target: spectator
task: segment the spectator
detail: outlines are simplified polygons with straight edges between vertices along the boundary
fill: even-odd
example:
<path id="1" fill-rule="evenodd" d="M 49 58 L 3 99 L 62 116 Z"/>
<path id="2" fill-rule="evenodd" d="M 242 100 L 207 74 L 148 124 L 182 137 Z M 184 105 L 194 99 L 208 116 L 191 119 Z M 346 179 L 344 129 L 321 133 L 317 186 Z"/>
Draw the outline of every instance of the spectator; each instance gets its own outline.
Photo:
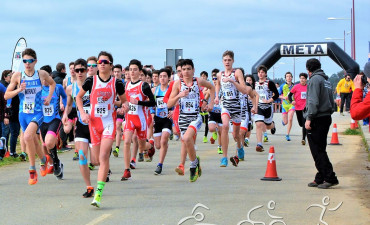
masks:
<path id="1" fill-rule="evenodd" d="M 335 106 L 334 102 L 332 86 L 328 80 L 328 77 L 321 68 L 321 62 L 313 57 L 306 62 L 306 68 L 310 77 L 310 78 L 307 84 L 307 91 L 305 113 L 306 122 L 305 123 L 305 127 L 307 130 L 307 137 L 309 145 L 315 164 L 317 171 L 314 181 L 308 184 L 309 187 L 316 187 L 326 189 L 332 186 L 339 184 L 339 182 L 336 176 L 326 151 L 328 133 L 332 120 L 331 115 L 334 111 Z"/>
<path id="2" fill-rule="evenodd" d="M 340 114 L 343 115 L 343 112 L 344 104 L 346 104 L 346 111 L 348 112 L 350 109 L 350 104 L 352 93 L 352 92 L 354 89 L 355 88 L 352 80 L 351 81 L 351 77 L 348 73 L 345 77 L 338 82 L 336 90 L 337 90 L 337 94 L 340 95 L 341 100 L 340 109 Z"/>
<path id="3" fill-rule="evenodd" d="M 364 82 L 363 84 L 361 77 L 362 78 L 365 74 L 367 82 L 370 82 L 370 62 L 367 62 L 364 67 L 363 75 L 357 75 L 354 80 L 354 84 L 355 88 L 351 102 L 351 117 L 355 120 L 360 120 L 366 118 L 370 116 L 370 94 L 366 95 L 366 96 L 363 100 L 363 90 L 365 86 Z M 369 89 L 368 83 L 365 88 Z"/>
<path id="4" fill-rule="evenodd" d="M 60 84 L 63 85 L 63 81 L 67 74 L 66 73 L 66 68 L 64 63 L 59 62 L 56 66 L 56 71 L 54 71 L 52 72 L 52 76 L 53 78 L 56 83 L 56 84 Z"/>
<path id="5" fill-rule="evenodd" d="M 9 138 L 10 136 L 10 156 L 16 158 L 19 156 L 16 152 L 17 139 L 18 139 L 20 129 L 19 118 L 19 104 L 20 104 L 18 95 L 15 96 L 15 97 L 8 101 L 9 103 L 6 107 L 6 111 L 4 119 L 2 121 L 2 135 L 6 140 L 5 146 L 8 148 Z M 1 83 L 2 84 L 7 88 L 9 84 L 11 79 L 12 74 L 13 74 L 11 70 L 4 70 L 2 74 Z"/>

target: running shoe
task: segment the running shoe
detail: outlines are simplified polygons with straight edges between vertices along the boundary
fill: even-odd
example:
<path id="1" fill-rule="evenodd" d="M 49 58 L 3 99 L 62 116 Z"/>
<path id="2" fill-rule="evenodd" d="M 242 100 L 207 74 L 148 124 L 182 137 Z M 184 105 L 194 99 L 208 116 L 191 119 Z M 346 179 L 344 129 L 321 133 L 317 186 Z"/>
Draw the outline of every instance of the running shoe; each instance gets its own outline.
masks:
<path id="1" fill-rule="evenodd" d="M 218 139 L 218 133 L 217 132 L 213 132 L 212 135 L 213 139 L 216 140 Z"/>
<path id="2" fill-rule="evenodd" d="M 64 166 L 63 163 L 61 163 L 60 168 L 61 168 L 61 172 L 60 175 L 56 176 L 57 180 L 62 180 L 64 176 L 63 170 Z"/>
<path id="3" fill-rule="evenodd" d="M 200 159 L 198 155 L 197 157 L 198 163 L 196 167 L 197 168 L 190 168 L 190 182 L 195 182 L 198 178 L 199 177 L 201 176 L 201 172 Z"/>
<path id="4" fill-rule="evenodd" d="M 243 147 L 242 147 L 236 151 L 238 151 L 238 157 L 239 161 L 244 161 L 244 155 L 245 153 Z"/>
<path id="5" fill-rule="evenodd" d="M 99 208 L 100 208 L 101 202 L 101 195 L 99 194 L 95 194 L 94 199 L 91 204 L 91 205 L 96 207 Z"/>
<path id="6" fill-rule="evenodd" d="M 77 151 L 75 151 L 73 157 L 73 159 L 74 161 L 79 160 L 79 155 Z"/>
<path id="7" fill-rule="evenodd" d="M 136 167 L 136 162 L 133 160 L 131 160 L 130 165 L 130 169 L 135 169 Z"/>
<path id="8" fill-rule="evenodd" d="M 88 166 L 90 170 L 94 170 L 95 169 L 95 165 L 94 165 L 91 163 L 90 162 Z"/>
<path id="9" fill-rule="evenodd" d="M 180 164 L 175 170 L 178 174 L 179 175 L 183 176 L 184 174 L 184 165 Z"/>
<path id="10" fill-rule="evenodd" d="M 37 183 L 38 181 L 37 177 L 37 173 L 36 170 L 29 170 L 30 176 L 29 181 L 28 179 L 28 184 L 31 185 L 33 185 Z"/>
<path id="11" fill-rule="evenodd" d="M 54 170 L 54 166 L 49 164 L 47 172 L 47 174 L 53 174 Z"/>
<path id="12" fill-rule="evenodd" d="M 88 198 L 93 196 L 94 194 L 94 188 L 92 187 L 88 187 L 86 192 L 82 195 L 84 199 L 85 198 Z"/>
<path id="13" fill-rule="evenodd" d="M 20 160 L 22 161 L 26 161 L 27 159 L 27 154 L 24 152 L 22 152 L 19 156 Z"/>
<path id="14" fill-rule="evenodd" d="M 175 141 L 178 141 L 180 137 L 177 135 L 175 135 Z"/>
<path id="15" fill-rule="evenodd" d="M 286 125 L 282 119 L 282 125 L 285 126 Z"/>
<path id="16" fill-rule="evenodd" d="M 169 138 L 171 139 L 169 140 L 173 140 L 173 136 L 174 138 L 173 133 L 171 133 Z"/>
<path id="17" fill-rule="evenodd" d="M 143 153 L 139 153 L 139 157 L 138 162 L 143 162 L 144 160 L 144 158 Z"/>
<path id="18" fill-rule="evenodd" d="M 54 171 L 53 172 L 55 176 L 59 176 L 62 172 L 61 163 L 60 160 L 58 164 L 54 163 L 53 168 L 54 166 Z"/>
<path id="19" fill-rule="evenodd" d="M 303 139 L 301 142 L 302 145 L 305 145 L 306 143 L 305 139 L 304 141 Z"/>
<path id="20" fill-rule="evenodd" d="M 12 153 L 14 154 L 9 155 L 14 158 L 18 158 L 20 156 L 16 153 Z"/>
<path id="21" fill-rule="evenodd" d="M 257 143 L 256 150 L 258 152 L 263 152 L 264 150 L 263 146 L 258 144 Z"/>
<path id="22" fill-rule="evenodd" d="M 160 175 L 162 171 L 162 167 L 158 165 L 154 173 L 156 175 Z"/>
<path id="23" fill-rule="evenodd" d="M 276 132 L 276 127 L 274 122 L 273 121 L 274 126 L 275 127 L 271 129 L 271 134 L 273 134 L 273 136 Z"/>
<path id="24" fill-rule="evenodd" d="M 217 151 L 218 149 L 218 154 L 223 154 L 223 151 L 221 146 L 218 146 Z"/>
<path id="25" fill-rule="evenodd" d="M 41 176 L 46 176 L 47 174 L 48 167 L 49 157 L 48 155 L 44 156 L 46 157 L 46 160 L 44 164 L 40 163 L 40 172 Z"/>
<path id="26" fill-rule="evenodd" d="M 249 141 L 246 137 L 246 139 L 244 139 L 244 146 L 247 147 L 249 146 Z"/>
<path id="27" fill-rule="evenodd" d="M 148 150 L 149 161 L 147 158 L 146 162 L 151 162 L 153 159 L 154 153 L 155 155 L 155 150 L 153 146 Z"/>
<path id="28" fill-rule="evenodd" d="M 264 140 L 262 141 L 267 142 L 268 142 L 268 137 L 266 136 L 264 136 Z"/>
<path id="29" fill-rule="evenodd" d="M 233 166 L 237 167 L 239 162 L 239 160 L 238 156 L 232 156 L 234 157 L 230 157 L 230 160 L 233 165 Z"/>
<path id="30" fill-rule="evenodd" d="M 290 136 L 288 135 L 286 135 L 286 139 L 287 141 L 291 141 Z"/>
<path id="31" fill-rule="evenodd" d="M 220 167 L 227 167 L 228 163 L 228 161 L 226 157 L 224 157 L 220 160 L 220 162 L 221 160 Z"/>
<path id="32" fill-rule="evenodd" d="M 106 178 L 106 182 L 109 182 L 110 180 L 110 176 L 112 173 L 110 169 L 109 170 Z"/>
<path id="33" fill-rule="evenodd" d="M 125 169 L 124 172 L 123 176 L 121 177 L 121 181 L 123 181 L 127 180 L 131 178 L 131 174 L 129 169 Z"/>
<path id="34" fill-rule="evenodd" d="M 211 144 L 214 144 L 215 142 L 215 138 L 214 140 L 213 135 L 210 139 Z"/>
<path id="35" fill-rule="evenodd" d="M 146 162 L 150 162 L 150 158 L 148 154 L 148 150 L 144 150 L 144 153 L 143 151 L 144 158 Z"/>
<path id="36" fill-rule="evenodd" d="M 205 135 L 203 138 L 203 143 L 207 143 L 208 141 L 207 137 Z"/>
<path id="37" fill-rule="evenodd" d="M 116 147 L 114 151 L 113 149 L 113 152 L 112 152 L 114 156 L 114 157 L 118 157 L 119 153 L 119 148 Z"/>

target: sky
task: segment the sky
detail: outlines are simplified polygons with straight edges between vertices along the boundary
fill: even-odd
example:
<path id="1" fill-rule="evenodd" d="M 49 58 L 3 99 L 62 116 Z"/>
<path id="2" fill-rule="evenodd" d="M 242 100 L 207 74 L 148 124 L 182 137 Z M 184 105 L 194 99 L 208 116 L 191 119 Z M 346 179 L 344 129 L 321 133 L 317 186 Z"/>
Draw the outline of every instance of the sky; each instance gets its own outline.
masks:
<path id="1" fill-rule="evenodd" d="M 115 64 L 127 65 L 132 58 L 139 59 L 144 65 L 151 64 L 157 69 L 163 68 L 167 49 L 183 49 L 183 57 L 193 59 L 197 75 L 204 70 L 210 73 L 213 68 L 223 69 L 222 54 L 225 50 L 232 50 L 235 54 L 235 67 L 243 67 L 247 73 L 251 73 L 252 66 L 276 43 L 311 42 L 326 42 L 325 38 L 343 38 L 343 31 L 351 32 L 350 20 L 328 20 L 327 17 L 350 18 L 352 5 L 351 0 L 241 0 L 189 0 L 185 1 L 169 0 L 142 1 L 138 0 L 85 1 L 27 0 L 2 0 L 0 10 L 0 71 L 10 68 L 14 47 L 19 37 L 24 37 L 27 41 L 28 46 L 36 50 L 38 58 L 37 68 L 49 64 L 54 69 L 58 62 L 68 63 L 77 59 L 97 55 L 102 49 L 113 54 Z M 355 5 L 356 60 L 361 69 L 368 60 L 370 35 L 370 0 L 356 0 Z M 306 57 L 300 58 L 281 58 L 268 72 L 269 76 L 277 78 L 284 76 L 285 72 L 290 71 L 298 76 L 299 72 L 306 72 L 305 67 Z M 321 57 L 322 68 L 329 75 L 338 72 L 342 69 L 328 57 Z M 346 38 L 346 51 L 350 56 L 350 33 Z M 333 40 L 337 45 L 343 48 L 343 40 Z"/>

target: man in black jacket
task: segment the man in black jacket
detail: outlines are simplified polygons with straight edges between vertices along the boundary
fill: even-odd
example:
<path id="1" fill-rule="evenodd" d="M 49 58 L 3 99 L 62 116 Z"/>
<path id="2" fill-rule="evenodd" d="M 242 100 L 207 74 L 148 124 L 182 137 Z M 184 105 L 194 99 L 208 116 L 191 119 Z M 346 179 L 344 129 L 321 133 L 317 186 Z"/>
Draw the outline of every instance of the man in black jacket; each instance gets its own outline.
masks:
<path id="1" fill-rule="evenodd" d="M 56 71 L 54 71 L 52 72 L 52 76 L 53 78 L 56 83 L 56 84 L 60 84 L 63 85 L 63 81 L 67 74 L 66 73 L 66 68 L 64 63 L 59 62 L 56 66 Z"/>
<path id="2" fill-rule="evenodd" d="M 307 137 L 309 145 L 315 164 L 317 171 L 314 181 L 308 184 L 309 187 L 316 187 L 326 189 L 339 183 L 327 154 L 326 150 L 328 133 L 332 120 L 331 115 L 335 110 L 332 86 L 328 80 L 328 75 L 327 77 L 322 69 L 321 71 L 321 62 L 313 57 L 306 62 L 306 68 L 310 78 L 307 84 L 307 95 L 305 113 L 306 120 L 305 127 L 307 130 Z"/>

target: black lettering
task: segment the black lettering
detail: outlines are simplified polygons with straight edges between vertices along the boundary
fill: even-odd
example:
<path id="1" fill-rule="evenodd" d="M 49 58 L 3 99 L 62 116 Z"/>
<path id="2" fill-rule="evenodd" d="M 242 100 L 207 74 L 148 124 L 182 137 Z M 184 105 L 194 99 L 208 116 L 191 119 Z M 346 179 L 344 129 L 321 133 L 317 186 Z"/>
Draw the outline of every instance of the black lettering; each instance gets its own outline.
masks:
<path id="1" fill-rule="evenodd" d="M 317 45 L 315 49 L 315 50 L 314 54 L 319 54 L 317 53 L 324 54 L 324 52 L 321 46 L 322 45 Z"/>
<path id="2" fill-rule="evenodd" d="M 296 45 L 296 54 L 304 54 L 304 45 Z"/>
<path id="3" fill-rule="evenodd" d="M 289 46 L 289 48 L 289 50 L 287 45 L 284 45 L 283 48 L 283 54 L 286 55 L 294 54 L 294 46 L 293 45 Z"/>
<path id="4" fill-rule="evenodd" d="M 311 55 L 312 53 L 311 52 L 311 48 L 315 46 L 314 45 L 308 44 L 304 46 L 307 47 L 308 51 L 308 54 Z"/>

